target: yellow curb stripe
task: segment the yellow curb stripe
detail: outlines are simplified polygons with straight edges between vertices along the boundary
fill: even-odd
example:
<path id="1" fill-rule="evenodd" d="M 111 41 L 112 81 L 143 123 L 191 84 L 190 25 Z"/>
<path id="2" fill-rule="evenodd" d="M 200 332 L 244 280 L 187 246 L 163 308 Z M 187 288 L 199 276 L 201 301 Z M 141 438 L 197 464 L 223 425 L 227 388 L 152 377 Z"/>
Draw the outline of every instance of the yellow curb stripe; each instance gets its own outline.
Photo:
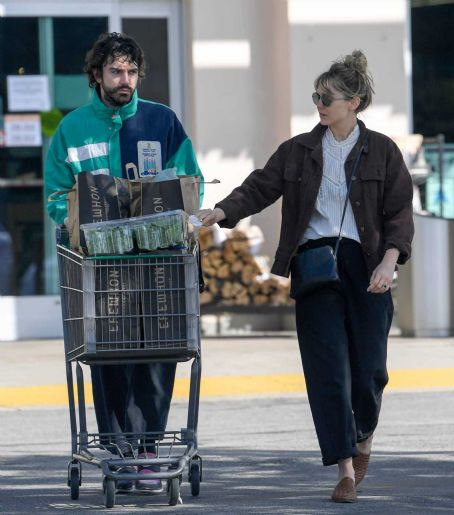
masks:
<path id="1" fill-rule="evenodd" d="M 454 388 L 454 368 L 444 368 L 442 369 L 416 369 L 394 370 L 389 372 L 389 382 L 385 390 L 418 389 L 429 389 Z"/>
<path id="2" fill-rule="evenodd" d="M 220 376 L 209 376 L 203 377 L 201 387 L 201 398 L 255 395 L 302 393 L 306 391 L 304 376 L 300 374 L 287 374 L 283 375 Z M 44 385 L 40 386 L 16 387 L 0 387 L 0 407 L 7 408 L 42 406 L 64 406 L 68 403 L 67 389 L 66 385 Z M 454 388 L 454 368 L 447 369 L 418 369 L 394 370 L 389 373 L 390 379 L 386 390 L 431 389 Z M 175 382 L 174 395 L 175 399 L 187 398 L 189 390 L 189 379 L 177 378 Z M 93 403 L 91 388 L 91 384 L 85 384 L 85 396 L 87 405 Z"/>

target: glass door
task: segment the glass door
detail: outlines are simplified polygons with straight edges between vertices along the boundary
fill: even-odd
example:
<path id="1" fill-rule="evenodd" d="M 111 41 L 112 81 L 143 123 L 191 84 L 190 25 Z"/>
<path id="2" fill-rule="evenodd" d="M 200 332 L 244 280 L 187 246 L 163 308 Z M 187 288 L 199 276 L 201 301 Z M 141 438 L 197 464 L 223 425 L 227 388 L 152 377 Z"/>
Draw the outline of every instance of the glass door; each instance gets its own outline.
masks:
<path id="1" fill-rule="evenodd" d="M 40 62 L 38 45 L 39 27 L 37 18 L 23 17 L 25 18 L 0 18 L 0 261 L 0 295 L 25 295 L 43 293 L 43 245 L 42 158 L 40 146 L 16 146 L 17 142 L 9 146 L 4 129 L 8 113 L 7 76 L 22 74 L 40 74 Z"/>
<path id="2" fill-rule="evenodd" d="M 182 2 L 178 0 L 159 1 L 155 0 L 137 0 L 133 2 L 125 2 L 120 4 L 120 23 L 119 30 L 135 38 L 143 49 L 147 65 L 146 76 L 141 82 L 138 88 L 139 94 L 142 98 L 162 103 L 171 107 L 184 125 L 184 95 L 183 72 L 184 62 L 182 25 Z"/>
<path id="3" fill-rule="evenodd" d="M 139 85 L 138 90 L 141 98 L 165 104 L 170 106 L 169 75 L 168 36 L 168 23 L 166 18 L 124 18 L 122 21 L 122 28 L 123 32 L 133 37 L 137 41 L 144 51 L 146 60 L 146 75 Z"/>
<path id="4" fill-rule="evenodd" d="M 54 227 L 45 213 L 43 198 L 43 157 L 47 150 L 50 139 L 44 135 L 41 142 L 34 142 L 30 145 L 23 141 L 11 143 L 5 133 L 5 121 L 10 120 L 20 120 L 24 114 L 41 115 L 41 113 L 10 112 L 7 82 L 7 77 L 47 74 L 49 82 L 50 98 L 55 121 L 69 111 L 87 102 L 90 97 L 87 81 L 82 71 L 85 54 L 98 34 L 108 29 L 108 17 L 85 18 L 47 17 L 13 17 L 0 18 L 0 258 L 4 264 L 0 269 L 0 295 L 38 295 L 58 292 L 57 270 L 55 256 Z"/>
<path id="5" fill-rule="evenodd" d="M 182 2 L 178 0 L 115 0 L 99 3 L 83 0 L 68 2 L 53 0 L 45 3 L 26 0 L 0 0 L 5 7 L 5 16 L 0 19 L 0 257 L 2 264 L 0 268 L 0 295 L 27 295 L 58 294 L 58 274 L 55 250 L 55 226 L 47 215 L 43 195 L 43 158 L 46 154 L 52 133 L 60 117 L 90 100 L 90 92 L 83 70 L 85 54 L 100 33 L 106 31 L 122 31 L 136 38 L 145 51 L 147 63 L 147 75 L 138 88 L 142 98 L 163 103 L 170 106 L 184 123 L 183 100 L 183 73 L 181 17 Z M 47 75 L 49 83 L 51 115 L 46 117 L 46 130 L 41 143 L 36 146 L 9 146 L 5 140 L 3 129 L 5 118 L 15 113 L 8 112 L 7 77 L 12 75 Z M 36 112 L 23 114 L 41 116 L 44 122 L 43 113 Z M 91 13 L 83 17 L 79 13 Z"/>

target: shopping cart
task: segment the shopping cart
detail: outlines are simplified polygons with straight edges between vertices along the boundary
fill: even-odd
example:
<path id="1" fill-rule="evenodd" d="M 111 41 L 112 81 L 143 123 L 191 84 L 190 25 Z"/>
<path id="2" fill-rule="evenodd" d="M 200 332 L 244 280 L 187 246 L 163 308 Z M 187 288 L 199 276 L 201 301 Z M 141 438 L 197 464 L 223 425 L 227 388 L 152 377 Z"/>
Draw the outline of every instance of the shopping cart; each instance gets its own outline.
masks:
<path id="1" fill-rule="evenodd" d="M 202 477 L 202 461 L 197 451 L 197 429 L 201 368 L 198 250 L 172 251 L 135 256 L 85 257 L 70 250 L 61 244 L 56 244 L 59 268 L 71 434 L 71 459 L 68 465 L 68 482 L 73 500 L 78 499 L 82 476 L 82 464 L 97 466 L 102 470 L 105 505 L 108 509 L 115 505 L 116 484 L 118 480 L 142 480 L 150 478 L 166 480 L 169 504 L 176 505 L 180 498 L 180 486 L 184 472 L 187 471 L 192 495 L 198 496 Z M 187 426 L 179 431 L 132 433 L 88 433 L 87 426 L 83 371 L 81 364 L 97 365 L 160 362 L 185 362 L 191 360 Z M 121 468 L 140 466 L 160 466 L 160 471 L 153 474 L 123 473 Z M 155 447 L 155 457 L 145 454 L 146 458 L 139 457 L 138 445 Z M 73 380 L 73 366 L 76 373 L 76 386 Z M 74 394 L 77 385 L 77 402 Z"/>

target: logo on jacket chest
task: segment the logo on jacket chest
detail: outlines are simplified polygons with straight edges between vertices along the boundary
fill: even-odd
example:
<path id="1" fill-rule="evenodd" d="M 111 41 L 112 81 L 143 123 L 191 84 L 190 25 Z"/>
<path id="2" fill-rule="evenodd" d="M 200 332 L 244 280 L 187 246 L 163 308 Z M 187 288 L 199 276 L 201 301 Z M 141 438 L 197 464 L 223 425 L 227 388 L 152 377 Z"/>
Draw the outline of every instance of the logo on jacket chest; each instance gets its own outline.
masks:
<path id="1" fill-rule="evenodd" d="M 162 171 L 162 164 L 161 143 L 158 141 L 140 141 L 137 143 L 138 151 L 138 158 L 139 176 L 144 177 L 153 176 Z"/>

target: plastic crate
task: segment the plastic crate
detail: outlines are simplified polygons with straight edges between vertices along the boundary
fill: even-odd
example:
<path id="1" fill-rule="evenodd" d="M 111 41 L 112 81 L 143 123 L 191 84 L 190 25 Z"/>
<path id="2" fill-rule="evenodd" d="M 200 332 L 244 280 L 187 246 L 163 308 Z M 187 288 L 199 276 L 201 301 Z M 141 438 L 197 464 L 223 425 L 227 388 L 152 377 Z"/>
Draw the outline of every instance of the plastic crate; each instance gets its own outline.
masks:
<path id="1" fill-rule="evenodd" d="M 80 227 L 84 234 L 87 247 L 87 254 L 91 256 L 112 255 L 121 255 L 133 252 L 135 247 L 141 251 L 154 251 L 160 249 L 167 249 L 172 247 L 185 248 L 189 247 L 188 234 L 188 216 L 183 210 L 175 210 L 156 214 L 117 220 L 106 221 L 81 225 Z"/>
<path id="2" fill-rule="evenodd" d="M 198 269 L 196 250 L 134 256 L 85 257 L 57 244 L 60 278 L 66 359 L 87 362 L 105 362 L 171 359 L 179 361 L 189 360 L 200 351 Z"/>

